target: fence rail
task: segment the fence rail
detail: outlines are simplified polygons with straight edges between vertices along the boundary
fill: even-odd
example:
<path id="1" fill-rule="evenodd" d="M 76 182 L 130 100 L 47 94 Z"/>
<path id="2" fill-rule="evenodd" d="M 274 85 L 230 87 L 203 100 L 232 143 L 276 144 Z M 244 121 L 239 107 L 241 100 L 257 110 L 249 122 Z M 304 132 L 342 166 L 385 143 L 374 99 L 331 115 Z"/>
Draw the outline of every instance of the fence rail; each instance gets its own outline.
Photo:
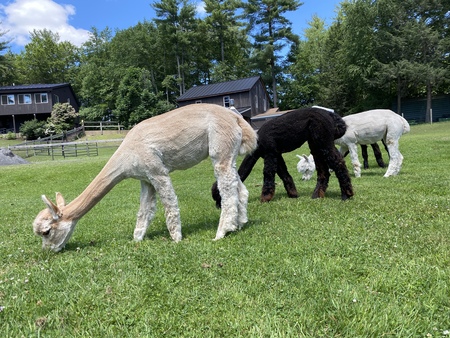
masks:
<path id="1" fill-rule="evenodd" d="M 8 149 L 15 153 L 19 152 L 25 154 L 21 157 L 42 156 L 51 156 L 53 160 L 56 157 L 61 157 L 65 158 L 67 157 L 90 156 L 98 156 L 98 150 L 101 146 L 98 144 L 105 144 L 104 148 L 118 145 L 122 142 L 122 139 L 112 139 L 110 140 L 84 141 L 85 142 L 71 142 L 57 143 L 20 145 L 8 146 Z"/>
<path id="2" fill-rule="evenodd" d="M 102 132 L 105 130 L 116 130 L 119 132 L 124 129 L 124 126 L 119 123 L 120 122 L 112 121 L 83 121 L 82 124 L 85 130 L 97 130 Z"/>

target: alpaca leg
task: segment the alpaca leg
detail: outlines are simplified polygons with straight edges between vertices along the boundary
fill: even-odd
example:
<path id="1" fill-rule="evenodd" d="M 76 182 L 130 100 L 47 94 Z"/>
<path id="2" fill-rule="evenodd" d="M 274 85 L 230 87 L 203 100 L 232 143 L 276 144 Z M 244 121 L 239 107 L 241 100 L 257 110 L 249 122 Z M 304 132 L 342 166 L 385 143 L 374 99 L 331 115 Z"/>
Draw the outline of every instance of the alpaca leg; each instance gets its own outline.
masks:
<path id="1" fill-rule="evenodd" d="M 165 210 L 166 225 L 172 239 L 176 242 L 180 241 L 182 238 L 181 226 L 180 213 L 177 198 L 171 180 L 169 176 L 164 174 L 159 175 L 151 178 L 151 182 L 155 188 L 159 195 Z"/>
<path id="2" fill-rule="evenodd" d="M 242 162 L 239 168 L 238 173 L 239 176 L 241 181 L 244 182 L 245 180 L 251 172 L 254 166 L 260 157 L 260 155 L 257 149 L 254 153 L 246 156 Z M 217 186 L 217 180 L 213 185 L 211 189 L 212 198 L 216 202 L 216 206 L 217 208 L 221 208 L 221 196 L 219 190 Z"/>
<path id="3" fill-rule="evenodd" d="M 263 202 L 267 202 L 271 201 L 275 193 L 275 176 L 277 169 L 277 154 L 273 154 L 267 153 L 264 158 L 263 181 L 263 186 L 260 200 Z"/>
<path id="4" fill-rule="evenodd" d="M 385 164 L 383 160 L 381 151 L 377 143 L 372 143 L 374 144 L 371 144 L 372 149 L 378 165 L 380 166 L 378 167 L 384 168 L 385 166 Z"/>
<path id="5" fill-rule="evenodd" d="M 353 170 L 356 178 L 361 176 L 361 164 L 358 157 L 357 146 L 355 143 L 352 143 L 347 145 L 349 150 L 351 161 L 353 168 Z"/>
<path id="6" fill-rule="evenodd" d="M 399 145 L 398 140 L 393 139 L 385 141 L 388 148 L 390 156 L 390 159 L 387 171 L 384 176 L 385 177 L 394 176 L 398 174 L 400 170 L 402 165 L 403 157 L 399 150 Z"/>
<path id="7" fill-rule="evenodd" d="M 312 197 L 313 199 L 320 198 L 325 198 L 325 193 L 327 189 L 330 175 L 329 168 L 325 161 L 323 159 L 321 153 L 314 153 L 313 155 L 316 167 L 317 173 L 317 181 L 316 186 L 313 192 Z"/>
<path id="8" fill-rule="evenodd" d="M 287 193 L 290 198 L 297 198 L 298 196 L 297 190 L 294 182 L 292 177 L 289 173 L 285 162 L 281 154 L 278 156 L 277 163 L 277 173 L 283 182 L 285 189 Z"/>
<path id="9" fill-rule="evenodd" d="M 354 195 L 353 189 L 351 181 L 347 167 L 343 158 L 341 154 L 337 149 L 333 148 L 326 158 L 328 165 L 334 172 L 339 182 L 340 187 L 341 191 L 341 199 L 346 200 Z"/>
<path id="10" fill-rule="evenodd" d="M 369 168 L 368 159 L 367 145 L 362 144 L 360 145 L 361 147 L 362 155 L 363 159 L 363 163 L 364 169 L 368 169 Z"/>
<path id="11" fill-rule="evenodd" d="M 140 208 L 137 215 L 137 219 L 136 226 L 134 232 L 134 241 L 141 241 L 144 237 L 147 229 L 149 225 L 155 214 L 156 208 L 156 192 L 153 186 L 147 182 L 141 180 Z"/>
<path id="12" fill-rule="evenodd" d="M 240 230 L 244 224 L 247 223 L 248 219 L 247 214 L 247 210 L 248 198 L 249 194 L 247 189 L 240 179 L 239 177 L 238 180 L 238 194 L 239 198 L 238 211 L 238 226 Z"/>
<path id="13" fill-rule="evenodd" d="M 220 164 L 215 164 L 214 169 L 217 180 L 217 185 L 222 199 L 221 204 L 221 212 L 218 229 L 216 235 L 215 240 L 223 238 L 228 232 L 237 230 L 239 228 L 238 221 L 238 211 L 239 199 L 238 192 L 239 180 L 237 172 L 231 164 L 224 165 Z"/>

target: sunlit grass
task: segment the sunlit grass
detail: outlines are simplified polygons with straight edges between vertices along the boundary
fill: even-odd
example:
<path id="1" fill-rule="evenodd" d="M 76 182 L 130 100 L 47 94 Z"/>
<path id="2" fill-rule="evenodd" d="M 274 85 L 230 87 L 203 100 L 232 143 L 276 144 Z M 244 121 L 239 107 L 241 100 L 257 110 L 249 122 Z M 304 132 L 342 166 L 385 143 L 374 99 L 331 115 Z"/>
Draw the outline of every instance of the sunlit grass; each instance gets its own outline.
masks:
<path id="1" fill-rule="evenodd" d="M 44 159 L 29 165 L 0 167 L 1 206 L 0 213 L 0 331 L 4 337 L 356 337 L 446 337 L 450 328 L 450 199 L 448 167 L 450 160 L 450 123 L 412 126 L 411 133 L 402 137 L 400 147 L 405 159 L 399 177 L 383 178 L 385 170 L 377 167 L 373 155 L 369 155 L 371 168 L 362 172 L 362 178 L 352 180 L 356 195 L 350 200 L 342 203 L 336 178 L 332 175 L 326 199 L 310 200 L 315 181 L 303 182 L 295 169 L 297 159 L 294 154 L 309 153 L 306 147 L 284 156 L 301 196 L 297 199 L 288 199 L 279 179 L 275 199 L 266 205 L 259 202 L 262 179 L 262 160 L 245 182 L 249 192 L 249 222 L 243 229 L 219 241 L 213 241 L 220 214 L 210 196 L 210 187 L 214 179 L 209 159 L 191 169 L 173 173 L 172 178 L 179 199 L 184 239 L 176 244 L 170 241 L 161 205 L 143 243 L 133 243 L 132 237 L 139 200 L 139 182 L 131 179 L 120 183 L 80 221 L 65 250 L 58 254 L 41 251 L 41 240 L 32 233 L 31 222 L 44 205 L 39 196 L 44 193 L 53 199 L 57 190 L 70 202 L 88 185 L 113 153 L 112 148 L 101 151 L 99 157 L 50 160 Z"/>

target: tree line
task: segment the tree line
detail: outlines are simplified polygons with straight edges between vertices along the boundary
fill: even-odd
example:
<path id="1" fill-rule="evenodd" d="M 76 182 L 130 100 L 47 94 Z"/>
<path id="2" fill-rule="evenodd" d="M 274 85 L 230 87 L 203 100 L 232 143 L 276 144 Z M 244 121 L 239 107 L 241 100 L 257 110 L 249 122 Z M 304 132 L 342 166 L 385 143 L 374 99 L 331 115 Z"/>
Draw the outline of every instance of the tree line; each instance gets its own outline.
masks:
<path id="1" fill-rule="evenodd" d="M 302 36 L 293 32 L 291 22 L 285 17 L 288 12 L 301 11 L 302 2 L 295 0 L 204 0 L 206 15 L 200 18 L 196 15 L 195 5 L 188 0 L 158 0 L 151 4 L 156 14 L 155 18 L 122 30 L 92 28 L 89 40 L 79 47 L 60 39 L 57 33 L 47 30 L 30 31 L 31 40 L 20 53 L 11 53 L 7 41 L 0 42 L 0 73 L 1 85 L 70 82 L 81 103 L 80 114 L 85 120 L 98 120 L 112 115 L 122 123 L 129 126 L 149 117 L 168 111 L 176 106 L 176 99 L 192 86 L 214 83 L 260 75 L 266 85 L 274 107 L 289 109 L 316 104 L 335 108 L 339 113 L 346 114 L 373 108 L 390 108 L 395 100 L 400 114 L 402 97 L 428 97 L 428 114 L 433 95 L 450 93 L 449 69 L 450 47 L 450 0 L 354 0 L 341 2 L 333 22 L 327 26 L 324 20 L 317 16 L 312 17 Z"/>

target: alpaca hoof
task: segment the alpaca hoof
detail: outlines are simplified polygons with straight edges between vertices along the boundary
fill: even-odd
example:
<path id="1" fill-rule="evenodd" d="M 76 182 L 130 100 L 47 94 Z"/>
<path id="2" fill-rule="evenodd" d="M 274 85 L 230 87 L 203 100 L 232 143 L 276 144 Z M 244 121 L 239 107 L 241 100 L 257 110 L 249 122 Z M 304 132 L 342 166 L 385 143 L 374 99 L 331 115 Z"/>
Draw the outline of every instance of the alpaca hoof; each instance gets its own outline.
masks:
<path id="1" fill-rule="evenodd" d="M 146 231 L 145 229 L 135 229 L 133 237 L 136 242 L 142 241 L 145 235 Z"/>
<path id="2" fill-rule="evenodd" d="M 176 243 L 181 241 L 182 239 L 182 234 L 180 233 L 171 233 L 170 235 L 173 241 L 176 242 Z"/>
<path id="3" fill-rule="evenodd" d="M 238 217 L 238 229 L 241 229 L 243 225 L 244 224 L 248 222 L 248 218 L 247 215 L 242 215 Z"/>
<path id="4" fill-rule="evenodd" d="M 219 240 L 225 237 L 225 232 L 221 232 L 223 231 L 219 232 L 219 230 L 216 234 L 215 238 L 212 240 L 215 241 Z"/>
<path id="5" fill-rule="evenodd" d="M 314 199 L 321 198 L 325 198 L 325 192 L 323 191 L 314 191 L 311 198 Z"/>
<path id="6" fill-rule="evenodd" d="M 291 198 L 298 198 L 298 192 L 295 190 L 289 190 L 288 192 L 287 190 L 288 197 Z"/>
<path id="7" fill-rule="evenodd" d="M 272 200 L 273 196 L 274 195 L 262 195 L 260 199 L 260 202 L 263 203 L 270 202 Z"/>

